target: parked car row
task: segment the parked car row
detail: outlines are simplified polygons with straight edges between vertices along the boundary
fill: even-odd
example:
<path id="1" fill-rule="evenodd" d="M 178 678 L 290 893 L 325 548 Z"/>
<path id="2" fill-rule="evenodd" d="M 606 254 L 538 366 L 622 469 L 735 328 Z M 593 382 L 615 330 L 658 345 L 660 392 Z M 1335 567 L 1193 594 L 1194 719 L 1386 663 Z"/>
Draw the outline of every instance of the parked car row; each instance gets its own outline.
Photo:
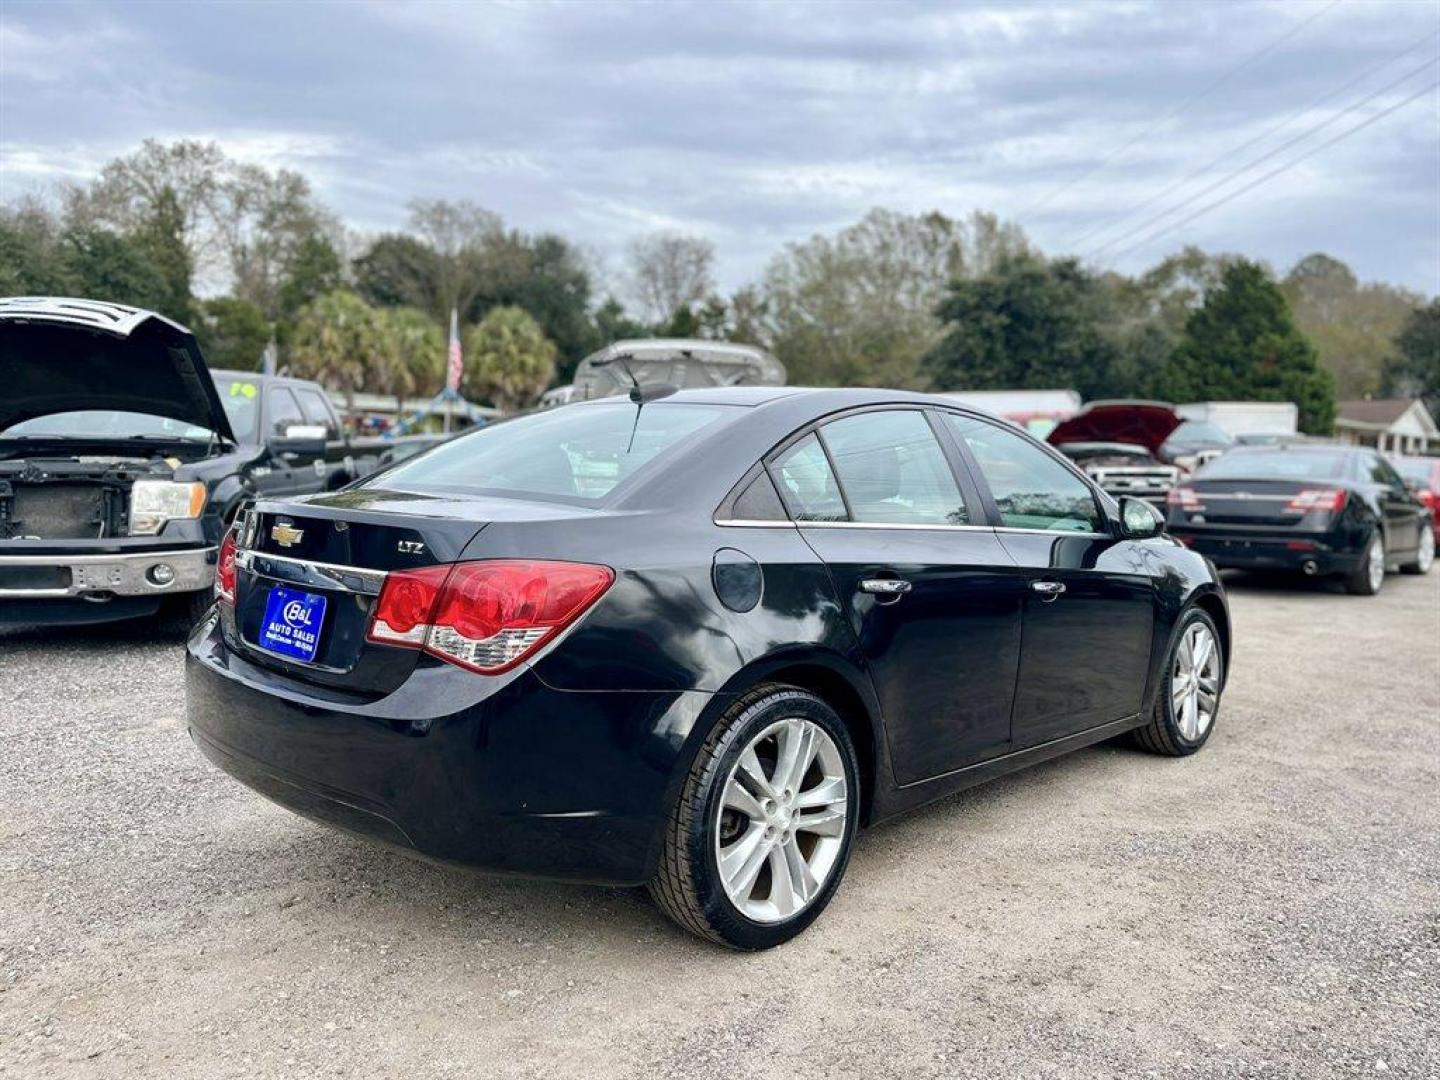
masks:
<path id="1" fill-rule="evenodd" d="M 1219 566 L 1282 567 L 1342 576 L 1352 592 L 1374 594 L 1390 569 L 1427 573 L 1434 557 L 1434 512 L 1375 451 L 1332 446 L 1220 447 L 1206 420 L 1184 420 L 1159 403 L 1099 402 L 1050 433 L 1060 449 L 946 397 L 885 391 L 742 387 L 689 390 L 640 382 L 625 353 L 612 355 L 630 389 L 445 437 L 348 441 L 321 388 L 300 380 L 207 370 L 189 331 L 146 311 L 77 300 L 13 300 L 0 306 L 0 617 L 19 622 L 92 621 L 154 611 L 169 596 L 188 602 L 195 618 L 186 649 L 187 720 L 197 747 L 220 768 L 296 813 L 435 859 L 537 876 L 648 886 L 663 910 L 696 935 L 741 949 L 769 948 L 803 931 L 836 893 L 859 828 L 990 778 L 1120 734 L 1156 753 L 1183 757 L 1203 747 L 1217 720 L 1233 642 Z"/>

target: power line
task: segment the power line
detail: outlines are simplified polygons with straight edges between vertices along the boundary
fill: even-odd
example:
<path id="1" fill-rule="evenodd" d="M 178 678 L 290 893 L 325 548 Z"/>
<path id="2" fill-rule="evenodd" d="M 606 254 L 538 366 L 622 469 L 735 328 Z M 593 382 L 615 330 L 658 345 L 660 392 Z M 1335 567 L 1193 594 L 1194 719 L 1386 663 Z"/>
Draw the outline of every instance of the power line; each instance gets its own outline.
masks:
<path id="1" fill-rule="evenodd" d="M 1117 244 L 1155 225 L 1247 173 L 1257 166 L 1302 142 L 1306 139 L 1402 84 L 1426 69 L 1440 62 L 1440 56 L 1430 60 L 1356 101 L 1341 111 L 1333 114 L 1288 140 L 1233 170 L 1193 194 L 1101 245 L 1088 253 L 1088 258 L 1097 258 Z"/>
<path id="2" fill-rule="evenodd" d="M 1028 206 L 1017 214 L 1017 218 L 1022 220 L 1047 205 L 1057 197 L 1109 165 L 1163 124 L 1180 115 L 1236 74 L 1267 56 L 1343 1 L 1331 0 L 1326 5 L 1291 27 L 1270 43 L 1226 71 L 1176 107 L 1163 115 L 1128 140 L 1114 152 L 1051 191 L 1036 202 Z"/>
<path id="3" fill-rule="evenodd" d="M 1192 180 L 1207 173 L 1218 164 L 1265 140 L 1287 127 L 1297 119 L 1361 83 L 1371 75 L 1424 46 L 1437 37 L 1440 31 L 1426 35 L 1399 52 L 1391 55 L 1339 86 L 1324 93 L 1263 132 L 1220 154 L 1108 222 L 1103 222 L 1059 246 L 1063 250 L 1073 250 L 1090 240 L 1133 218 L 1171 193 L 1185 186 Z"/>
<path id="4" fill-rule="evenodd" d="M 1296 158 L 1270 171 L 1238 189 L 1201 208 L 1182 220 L 1144 238 L 1112 255 L 1108 261 L 1112 263 L 1133 251 L 1171 232 L 1228 203 L 1350 136 L 1375 123 L 1428 93 L 1440 88 L 1440 81 L 1429 85 L 1345 130 Z"/>

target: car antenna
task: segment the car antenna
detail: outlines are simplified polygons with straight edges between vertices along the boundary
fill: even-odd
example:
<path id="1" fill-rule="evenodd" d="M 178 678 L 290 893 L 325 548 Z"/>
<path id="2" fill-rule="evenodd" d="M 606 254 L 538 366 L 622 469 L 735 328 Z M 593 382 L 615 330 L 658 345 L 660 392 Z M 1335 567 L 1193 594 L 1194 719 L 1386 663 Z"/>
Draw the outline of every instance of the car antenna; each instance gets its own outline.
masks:
<path id="1" fill-rule="evenodd" d="M 637 408 L 632 427 L 626 453 L 629 454 L 633 449 L 634 438 L 638 430 L 638 422 L 645 403 L 677 393 L 678 388 L 669 384 L 653 384 L 643 387 L 628 363 L 634 356 L 630 353 L 618 353 L 613 356 L 592 362 L 592 367 L 603 367 L 613 363 L 619 363 L 632 385 L 628 393 L 629 400 L 636 404 Z"/>

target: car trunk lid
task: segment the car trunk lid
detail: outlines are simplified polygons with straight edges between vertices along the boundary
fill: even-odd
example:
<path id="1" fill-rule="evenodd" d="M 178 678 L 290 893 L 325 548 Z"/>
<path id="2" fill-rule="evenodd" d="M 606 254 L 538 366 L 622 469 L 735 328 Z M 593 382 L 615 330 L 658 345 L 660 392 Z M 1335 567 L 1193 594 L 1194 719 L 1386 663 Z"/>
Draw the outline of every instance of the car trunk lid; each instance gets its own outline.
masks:
<path id="1" fill-rule="evenodd" d="M 366 640 L 372 613 L 388 573 L 456 562 L 471 542 L 494 520 L 524 521 L 585 513 L 572 507 L 477 495 L 436 495 L 366 487 L 293 501 L 259 503 L 239 522 L 233 645 L 251 660 L 303 682 L 377 696 L 395 690 L 420 663 L 435 662 L 412 650 Z M 265 631 L 290 602 L 302 603 L 298 615 L 313 615 L 317 639 L 311 660 L 283 654 Z M 281 589 L 288 591 L 275 601 L 271 596 Z"/>
<path id="2" fill-rule="evenodd" d="M 1215 478 L 1187 481 L 1176 495 L 1186 500 L 1180 503 L 1186 522 L 1197 525 L 1256 527 L 1288 529 L 1317 526 L 1317 520 L 1329 520 L 1330 509 L 1298 509 L 1293 505 L 1302 492 L 1335 492 L 1343 490 L 1333 484 L 1287 480 L 1242 480 Z M 1185 490 L 1195 493 L 1193 504 L 1184 494 Z"/>

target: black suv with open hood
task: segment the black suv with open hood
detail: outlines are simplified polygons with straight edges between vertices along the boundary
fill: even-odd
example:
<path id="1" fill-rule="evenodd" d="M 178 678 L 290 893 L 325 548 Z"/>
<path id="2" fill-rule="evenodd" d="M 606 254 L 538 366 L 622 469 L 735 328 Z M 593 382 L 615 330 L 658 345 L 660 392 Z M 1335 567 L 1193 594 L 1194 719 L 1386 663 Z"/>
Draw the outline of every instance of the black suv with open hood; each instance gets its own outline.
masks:
<path id="1" fill-rule="evenodd" d="M 196 613 L 209 603 L 217 549 L 226 523 L 256 489 L 254 477 L 270 473 L 276 453 L 323 455 L 324 437 L 271 440 L 265 447 L 239 444 L 192 332 L 154 313 L 112 303 L 58 298 L 0 298 L 0 623 L 90 623 L 154 614 L 172 596 Z"/>

